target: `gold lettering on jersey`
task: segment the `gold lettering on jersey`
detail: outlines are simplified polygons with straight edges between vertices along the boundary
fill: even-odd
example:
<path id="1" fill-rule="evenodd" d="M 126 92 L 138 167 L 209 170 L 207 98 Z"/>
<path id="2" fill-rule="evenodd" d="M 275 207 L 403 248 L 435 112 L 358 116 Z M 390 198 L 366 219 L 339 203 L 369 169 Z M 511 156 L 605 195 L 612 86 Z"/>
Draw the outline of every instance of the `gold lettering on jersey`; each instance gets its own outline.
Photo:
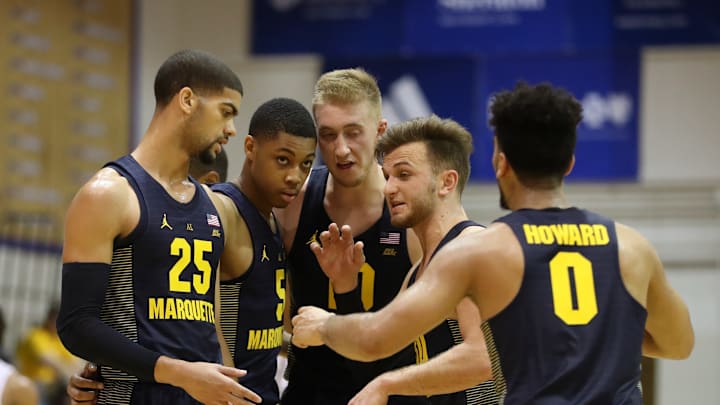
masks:
<path id="1" fill-rule="evenodd" d="M 150 297 L 148 300 L 148 318 L 151 320 L 180 320 L 201 321 L 215 324 L 213 303 L 201 300 L 195 300 L 172 297 Z"/>
<path id="2" fill-rule="evenodd" d="M 263 262 L 266 261 L 270 261 L 269 257 L 267 254 L 266 249 L 266 245 L 263 245 L 261 260 L 259 261 Z"/>
<path id="3" fill-rule="evenodd" d="M 543 225 L 523 224 L 523 231 L 528 244 L 556 245 L 573 246 L 600 246 L 609 244 L 609 234 L 606 226 L 602 224 L 561 224 Z"/>
<path id="4" fill-rule="evenodd" d="M 219 238 L 221 235 L 220 230 L 216 229 L 213 229 L 212 232 L 211 236 Z"/>
<path id="5" fill-rule="evenodd" d="M 249 330 L 248 333 L 247 350 L 260 350 L 277 348 L 281 346 L 282 342 L 283 326 L 279 326 L 279 327 L 267 329 Z"/>
<path id="6" fill-rule="evenodd" d="M 383 252 L 383 255 L 386 256 L 396 256 L 397 254 L 397 253 L 396 249 L 392 248 L 385 248 Z"/>
<path id="7" fill-rule="evenodd" d="M 194 231 L 193 226 L 191 223 L 187 223 L 186 226 L 186 230 L 189 231 Z"/>
<path id="8" fill-rule="evenodd" d="M 160 229 L 167 228 L 171 230 L 173 230 L 172 225 L 171 227 L 167 220 L 166 213 L 163 213 L 163 215 L 161 227 Z"/>

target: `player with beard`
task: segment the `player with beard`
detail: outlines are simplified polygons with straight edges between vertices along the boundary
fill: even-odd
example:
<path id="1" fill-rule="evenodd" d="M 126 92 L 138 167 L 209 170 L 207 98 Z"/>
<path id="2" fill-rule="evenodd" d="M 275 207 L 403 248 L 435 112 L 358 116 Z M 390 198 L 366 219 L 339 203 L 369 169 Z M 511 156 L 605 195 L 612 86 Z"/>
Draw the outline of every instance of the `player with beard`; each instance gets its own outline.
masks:
<path id="1" fill-rule="evenodd" d="M 413 283 L 422 276 L 425 269 L 442 247 L 454 239 L 483 230 L 482 226 L 470 220 L 461 204 L 461 197 L 470 172 L 470 155 L 472 151 L 472 137 L 468 131 L 453 120 L 433 116 L 413 120 L 395 125 L 378 141 L 377 149 L 383 160 L 383 171 L 387 179 L 384 191 L 390 209 L 392 225 L 400 227 L 411 228 L 418 237 L 423 250 L 423 258 L 409 271 L 402 289 L 411 288 Z M 389 395 L 427 395 L 433 405 L 498 404 L 499 398 L 492 380 L 473 386 L 480 375 L 491 378 L 490 362 L 483 336 L 479 314 L 471 300 L 465 298 L 444 322 L 415 340 L 414 347 L 419 359 L 418 364 L 383 373 L 367 385 L 351 400 L 349 404 L 385 404 Z M 351 228 L 343 225 L 341 233 L 336 225 L 332 224 L 329 230 L 320 234 L 319 243 L 312 243 L 311 248 L 326 271 L 334 274 L 332 278 L 354 277 L 362 264 L 362 242 L 353 243 Z"/>
<path id="2" fill-rule="evenodd" d="M 98 172 L 78 191 L 67 212 L 63 252 L 62 299 L 57 330 L 66 347 L 76 355 L 101 365 L 105 388 L 100 394 L 98 403 L 169 404 L 239 404 L 246 395 L 255 396 L 235 381 L 244 372 L 220 365 L 221 357 L 215 328 L 216 268 L 225 242 L 217 211 L 206 190 L 188 175 L 189 161 L 193 156 L 210 163 L 229 137 L 235 135 L 234 121 L 242 96 L 242 85 L 235 73 L 215 57 L 200 51 L 188 50 L 175 53 L 163 63 L 155 77 L 156 110 L 142 140 L 132 153 L 109 164 Z"/>

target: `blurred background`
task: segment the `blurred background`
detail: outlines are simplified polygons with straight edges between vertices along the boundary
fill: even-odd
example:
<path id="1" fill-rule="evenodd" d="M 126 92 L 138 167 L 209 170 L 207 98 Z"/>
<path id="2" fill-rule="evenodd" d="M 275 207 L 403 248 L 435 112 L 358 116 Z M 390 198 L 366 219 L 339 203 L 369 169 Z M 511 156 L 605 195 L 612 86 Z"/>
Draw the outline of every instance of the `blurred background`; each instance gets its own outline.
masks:
<path id="1" fill-rule="evenodd" d="M 78 187 L 105 162 L 128 152 L 141 137 L 154 109 L 152 82 L 160 63 L 174 51 L 196 47 L 214 53 L 238 72 L 246 91 L 236 124 L 240 136 L 246 132 L 250 116 L 257 106 L 271 97 L 293 97 L 309 107 L 314 83 L 319 74 L 331 68 L 361 66 L 377 77 L 383 94 L 383 113 L 391 123 L 432 113 L 457 120 L 471 130 L 475 138 L 471 183 L 465 190 L 464 204 L 472 218 L 486 224 L 501 213 L 490 162 L 493 141 L 486 122 L 489 95 L 522 79 L 534 84 L 546 80 L 569 89 L 584 104 L 585 118 L 579 129 L 576 166 L 566 186 L 570 200 L 637 228 L 657 247 L 672 282 L 690 306 L 697 339 L 695 351 L 687 361 L 645 361 L 646 404 L 720 403 L 720 215 L 720 3 L 712 0 L 204 0 L 1 0 L 0 5 L 0 255 L 0 306 L 6 325 L 1 346 L 5 357 L 18 363 L 33 335 L 47 321 L 59 296 L 63 212 Z M 244 154 L 238 136 L 227 145 L 230 177 L 239 174 Z M 64 374 L 55 366 L 58 379 Z"/>

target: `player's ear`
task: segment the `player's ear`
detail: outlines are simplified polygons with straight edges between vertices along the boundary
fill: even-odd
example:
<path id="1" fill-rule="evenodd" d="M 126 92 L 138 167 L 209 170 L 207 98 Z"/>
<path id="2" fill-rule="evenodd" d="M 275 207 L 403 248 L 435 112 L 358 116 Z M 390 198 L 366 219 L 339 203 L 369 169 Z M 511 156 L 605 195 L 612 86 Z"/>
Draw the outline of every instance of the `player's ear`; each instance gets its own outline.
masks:
<path id="1" fill-rule="evenodd" d="M 247 159 L 254 160 L 256 152 L 255 150 L 256 148 L 256 143 L 255 138 L 251 135 L 246 135 L 244 141 L 244 148 L 246 156 Z"/>
<path id="2" fill-rule="evenodd" d="M 199 182 L 205 184 L 210 185 L 215 184 L 220 182 L 220 176 L 218 172 L 213 170 L 211 170 L 205 174 L 199 179 L 197 179 Z"/>
<path id="3" fill-rule="evenodd" d="M 456 170 L 449 169 L 441 172 L 441 185 L 438 191 L 442 196 L 449 194 L 454 191 L 457 187 L 459 176 Z"/>
<path id="4" fill-rule="evenodd" d="M 195 94 L 191 88 L 186 86 L 181 89 L 177 94 L 177 101 L 182 111 L 186 113 L 186 114 L 190 114 L 197 102 Z"/>
<path id="5" fill-rule="evenodd" d="M 377 131 L 377 137 L 379 137 L 383 135 L 387 130 L 388 125 L 388 121 L 386 119 L 382 118 L 381 118 L 378 124 Z"/>
<path id="6" fill-rule="evenodd" d="M 570 162 L 564 174 L 564 176 L 568 176 L 572 171 L 574 167 L 575 161 L 575 155 L 573 154 Z"/>

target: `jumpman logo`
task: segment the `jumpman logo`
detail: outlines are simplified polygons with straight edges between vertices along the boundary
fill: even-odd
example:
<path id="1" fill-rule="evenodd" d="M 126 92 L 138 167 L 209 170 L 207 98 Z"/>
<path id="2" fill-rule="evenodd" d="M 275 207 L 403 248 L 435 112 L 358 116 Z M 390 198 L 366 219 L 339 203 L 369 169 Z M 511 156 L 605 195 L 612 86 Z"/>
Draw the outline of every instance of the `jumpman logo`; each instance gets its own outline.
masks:
<path id="1" fill-rule="evenodd" d="M 166 227 L 170 229 L 171 230 L 173 230 L 172 225 L 171 227 L 167 220 L 166 213 L 163 213 L 163 215 L 161 227 L 160 229 L 166 228 Z"/>
<path id="2" fill-rule="evenodd" d="M 317 239 L 318 230 L 315 230 L 315 231 L 308 240 L 305 244 L 308 245 L 312 244 L 314 242 L 318 242 Z"/>
<path id="3" fill-rule="evenodd" d="M 261 262 L 268 261 L 270 260 L 268 255 L 267 254 L 266 249 L 266 245 L 263 245 L 263 249 L 262 253 Z"/>

